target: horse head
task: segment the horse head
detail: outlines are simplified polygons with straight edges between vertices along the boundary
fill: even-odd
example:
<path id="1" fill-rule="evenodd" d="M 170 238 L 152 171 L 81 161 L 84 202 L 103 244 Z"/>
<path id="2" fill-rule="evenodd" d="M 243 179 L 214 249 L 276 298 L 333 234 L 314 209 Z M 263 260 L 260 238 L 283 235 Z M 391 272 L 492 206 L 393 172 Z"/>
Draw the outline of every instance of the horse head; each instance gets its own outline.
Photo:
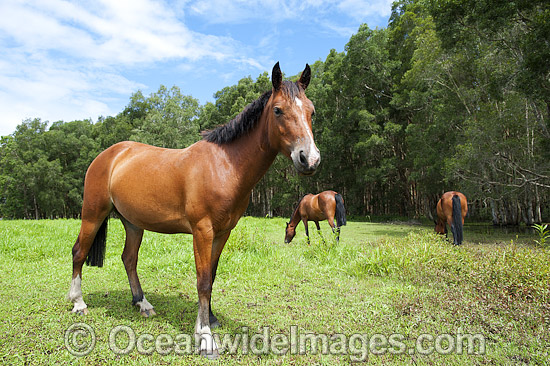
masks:
<path id="1" fill-rule="evenodd" d="M 435 229 L 434 229 L 436 233 L 443 235 L 447 234 L 447 230 L 446 227 L 445 222 L 444 222 L 440 220 L 434 220 L 435 225 Z"/>
<path id="2" fill-rule="evenodd" d="M 290 221 L 286 223 L 285 240 L 286 245 L 287 244 L 291 242 L 294 237 L 296 233 L 295 229 L 297 228 L 290 225 Z"/>
<path id="3" fill-rule="evenodd" d="M 296 82 L 284 81 L 278 62 L 272 69 L 272 96 L 266 107 L 269 120 L 269 139 L 270 145 L 291 159 L 297 171 L 303 175 L 312 175 L 316 170 L 320 162 L 320 153 L 315 144 L 312 132 L 312 119 L 315 110 L 313 104 L 306 96 L 304 92 L 310 82 L 311 70 L 307 64 L 301 75 L 300 79 Z"/>

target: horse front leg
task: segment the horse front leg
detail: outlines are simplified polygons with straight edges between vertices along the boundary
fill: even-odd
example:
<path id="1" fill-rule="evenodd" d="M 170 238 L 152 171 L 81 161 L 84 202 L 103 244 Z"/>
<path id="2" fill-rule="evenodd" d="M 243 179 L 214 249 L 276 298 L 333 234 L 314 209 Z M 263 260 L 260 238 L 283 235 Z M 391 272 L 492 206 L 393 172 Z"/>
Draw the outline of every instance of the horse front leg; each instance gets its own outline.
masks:
<path id="1" fill-rule="evenodd" d="M 209 314 L 210 316 L 210 306 L 213 277 L 212 278 L 213 268 L 212 252 L 213 246 L 213 235 L 211 226 L 206 228 L 196 228 L 193 232 L 193 242 L 197 279 L 198 305 L 198 312 L 195 329 L 195 339 L 199 349 L 200 354 L 210 359 L 215 359 L 219 357 L 219 351 L 211 332 Z"/>
<path id="2" fill-rule="evenodd" d="M 217 268 L 220 256 L 225 244 L 230 236 L 230 231 L 214 239 L 213 243 L 212 252 L 212 263 L 213 261 L 212 270 L 212 286 L 215 280 Z M 217 318 L 212 311 L 211 299 L 210 301 L 209 308 L 209 317 L 210 325 L 211 329 L 216 328 L 220 326 L 220 324 Z"/>
<path id="3" fill-rule="evenodd" d="M 307 243 L 310 244 L 310 240 L 308 228 L 308 221 L 305 219 L 302 220 L 305 227 L 305 231 L 307 238 Z"/>

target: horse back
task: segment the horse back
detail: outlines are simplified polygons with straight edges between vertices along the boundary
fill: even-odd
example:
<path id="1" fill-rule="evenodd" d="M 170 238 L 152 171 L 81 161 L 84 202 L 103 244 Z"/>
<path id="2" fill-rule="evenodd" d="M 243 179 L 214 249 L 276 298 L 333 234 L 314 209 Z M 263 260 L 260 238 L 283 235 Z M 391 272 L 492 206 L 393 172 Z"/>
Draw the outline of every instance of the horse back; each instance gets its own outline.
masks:
<path id="1" fill-rule="evenodd" d="M 334 217 L 336 210 L 336 203 L 335 196 L 337 192 L 329 190 L 328 191 L 324 191 L 319 194 L 319 207 L 326 217 Z"/>
<path id="2" fill-rule="evenodd" d="M 322 219 L 319 218 L 320 212 L 318 200 L 318 195 L 310 194 L 306 194 L 301 200 L 299 206 L 299 213 L 302 219 L 314 221 L 318 221 Z"/>
<path id="3" fill-rule="evenodd" d="M 205 191 L 214 185 L 205 178 L 211 175 L 206 163 L 196 164 L 199 157 L 205 155 L 204 144 L 197 143 L 186 149 L 167 149 L 130 141 L 126 141 L 115 144 L 101 153 L 91 164 L 86 175 L 85 194 L 85 201 L 88 196 L 95 200 L 99 200 L 114 207 L 126 220 L 143 229 L 165 233 L 191 232 L 193 223 L 206 216 L 208 207 L 203 203 L 210 195 Z M 198 208 L 192 210 L 185 209 L 190 205 Z"/>
<path id="4" fill-rule="evenodd" d="M 325 220 L 329 217 L 334 217 L 336 206 L 335 196 L 336 192 L 332 191 L 325 191 L 315 195 L 309 195 L 305 197 L 309 198 L 304 202 L 309 220 L 316 221 L 321 221 Z"/>
<path id="5" fill-rule="evenodd" d="M 128 148 L 126 141 L 113 145 L 100 153 L 92 162 L 89 166 L 86 172 L 84 183 L 82 215 L 83 219 L 97 215 L 101 212 L 110 211 L 113 207 L 109 188 L 110 184 L 110 178 L 112 174 L 112 170 L 115 162 L 120 153 Z"/>
<path id="6" fill-rule="evenodd" d="M 440 219 L 445 220 L 450 220 L 452 216 L 453 208 L 453 197 L 458 196 L 460 202 L 461 214 L 463 219 L 468 211 L 467 200 L 464 194 L 460 192 L 456 191 L 450 191 L 444 193 L 439 201 L 437 205 L 437 214 Z"/>

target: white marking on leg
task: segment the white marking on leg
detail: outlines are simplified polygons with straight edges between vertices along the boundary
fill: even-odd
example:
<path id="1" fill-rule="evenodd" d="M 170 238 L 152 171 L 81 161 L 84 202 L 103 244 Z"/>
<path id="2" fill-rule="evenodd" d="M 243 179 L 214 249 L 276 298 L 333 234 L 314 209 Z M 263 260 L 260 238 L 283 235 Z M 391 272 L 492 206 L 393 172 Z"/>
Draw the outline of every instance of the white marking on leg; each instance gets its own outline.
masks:
<path id="1" fill-rule="evenodd" d="M 199 315 L 197 318 L 195 330 L 195 336 L 196 344 L 199 348 L 199 353 L 204 350 L 206 354 L 212 354 L 219 349 L 214 339 L 209 326 L 200 326 Z"/>
<path id="2" fill-rule="evenodd" d="M 82 296 L 81 285 L 81 279 L 79 274 L 71 282 L 71 286 L 69 292 L 67 296 L 68 299 L 73 302 L 74 306 L 71 312 L 78 312 L 83 310 L 87 308 L 87 306 L 83 300 Z"/>
<path id="3" fill-rule="evenodd" d="M 213 337 L 209 326 L 206 326 L 201 328 L 200 333 L 200 351 L 204 351 L 208 354 L 212 353 L 216 350 L 218 349 L 217 345 Z"/>
<path id="4" fill-rule="evenodd" d="M 145 297 L 144 295 L 142 301 L 136 302 L 136 306 L 138 306 L 140 307 L 140 311 L 144 311 L 153 309 L 153 306 L 149 303 Z"/>

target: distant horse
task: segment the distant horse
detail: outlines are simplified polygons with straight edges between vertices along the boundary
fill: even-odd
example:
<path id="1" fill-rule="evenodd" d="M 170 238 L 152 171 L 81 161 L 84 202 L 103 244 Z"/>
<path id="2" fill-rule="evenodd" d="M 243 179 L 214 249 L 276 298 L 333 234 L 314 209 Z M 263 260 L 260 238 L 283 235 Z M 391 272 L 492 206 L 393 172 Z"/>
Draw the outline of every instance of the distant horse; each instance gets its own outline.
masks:
<path id="1" fill-rule="evenodd" d="M 185 149 L 166 149 L 128 141 L 115 144 L 98 155 L 89 167 L 85 177 L 81 228 L 73 250 L 73 275 L 68 297 L 74 304 L 73 312 L 84 314 L 88 312 L 81 292 L 81 274 L 84 261 L 93 266 L 102 266 L 105 252 L 105 234 L 109 215 L 113 210 L 118 214 L 127 233 L 122 258 L 128 277 L 134 304 L 139 306 L 142 316 L 155 315 L 154 307 L 145 299 L 136 270 L 139 249 L 144 230 L 166 233 L 187 233 L 193 235 L 193 247 L 196 267 L 198 300 L 198 314 L 194 334 L 200 345 L 200 353 L 211 359 L 219 355 L 210 327 L 220 325 L 211 310 L 211 293 L 221 252 L 231 232 L 247 208 L 251 191 L 268 170 L 279 152 L 290 158 L 298 172 L 304 175 L 312 175 L 320 163 L 320 153 L 314 142 L 311 125 L 314 106 L 304 93 L 310 81 L 311 71 L 307 63 L 298 82 L 283 81 L 278 62 L 272 69 L 272 88 L 246 107 L 237 117 L 225 125 L 203 133 L 203 139 Z"/>
<path id="2" fill-rule="evenodd" d="M 306 236 L 309 244 L 308 220 L 315 222 L 318 231 L 320 231 L 319 221 L 327 220 L 333 231 L 337 236 L 337 241 L 339 241 L 340 227 L 346 225 L 346 216 L 343 198 L 340 194 L 334 191 L 325 191 L 316 195 L 310 194 L 304 196 L 299 203 L 286 226 L 285 243 L 290 243 L 296 234 L 296 227 L 301 220 L 305 227 Z M 335 230 L 334 218 L 336 217 L 337 225 Z"/>
<path id="3" fill-rule="evenodd" d="M 464 219 L 468 211 L 467 200 L 464 194 L 456 191 L 451 191 L 443 194 L 443 195 L 437 204 L 437 216 L 438 218 L 436 222 L 435 231 L 440 234 L 447 234 L 447 223 L 450 227 L 453 234 L 454 245 L 460 245 L 463 240 L 463 231 Z"/>

